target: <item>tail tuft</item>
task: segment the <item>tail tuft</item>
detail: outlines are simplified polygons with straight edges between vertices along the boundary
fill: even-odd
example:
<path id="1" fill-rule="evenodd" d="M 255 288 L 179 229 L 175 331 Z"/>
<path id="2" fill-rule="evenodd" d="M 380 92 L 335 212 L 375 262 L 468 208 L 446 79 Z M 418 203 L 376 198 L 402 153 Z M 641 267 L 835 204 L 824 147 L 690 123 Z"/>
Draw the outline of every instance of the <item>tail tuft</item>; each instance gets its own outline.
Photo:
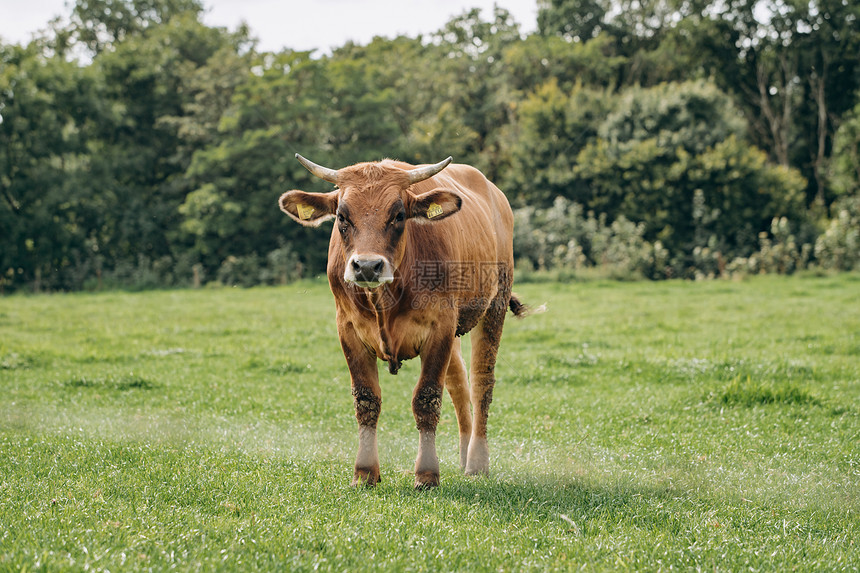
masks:
<path id="1" fill-rule="evenodd" d="M 526 305 L 520 301 L 516 294 L 512 294 L 510 299 L 509 306 L 510 309 L 517 318 L 524 318 L 529 315 L 544 312 L 546 311 L 546 304 L 542 305 L 534 309 Z"/>
<path id="2" fill-rule="evenodd" d="M 527 313 L 527 306 L 522 303 L 517 297 L 517 296 L 512 294 L 510 299 L 509 306 L 510 310 L 514 313 L 514 315 L 521 318 Z"/>

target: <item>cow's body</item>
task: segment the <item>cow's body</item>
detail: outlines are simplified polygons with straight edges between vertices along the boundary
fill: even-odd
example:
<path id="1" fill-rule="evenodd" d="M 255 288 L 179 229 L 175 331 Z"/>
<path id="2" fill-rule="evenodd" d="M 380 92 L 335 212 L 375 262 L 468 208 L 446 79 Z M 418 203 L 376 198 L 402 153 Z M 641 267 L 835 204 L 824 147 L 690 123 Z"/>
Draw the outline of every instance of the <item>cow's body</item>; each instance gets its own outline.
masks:
<path id="1" fill-rule="evenodd" d="M 336 171 L 337 189 L 329 194 L 316 196 L 294 191 L 281 196 L 281 208 L 299 222 L 319 224 L 301 216 L 309 207 L 319 215 L 337 215 L 328 253 L 328 278 L 336 302 L 338 334 L 350 372 L 359 430 L 359 450 L 356 461 L 354 483 L 376 484 L 380 476 L 375 433 L 382 400 L 376 359 L 387 361 L 390 373 L 396 373 L 402 361 L 421 356 L 421 373 L 413 394 L 413 410 L 420 437 L 416 468 L 416 488 L 437 485 L 440 478 L 434 440 L 444 387 L 448 389 L 455 407 L 459 427 L 461 465 L 467 474 L 487 473 L 489 462 L 485 427 L 494 384 L 494 366 L 507 307 L 518 313 L 524 308 L 511 295 L 513 264 L 512 240 L 513 216 L 504 194 L 477 170 L 465 165 L 440 166 L 435 174 L 413 184 L 404 177 L 414 166 L 388 160 L 378 163 L 360 164 Z M 458 337 L 472 331 L 471 394 Z M 472 424 L 470 397 L 476 423 Z"/>

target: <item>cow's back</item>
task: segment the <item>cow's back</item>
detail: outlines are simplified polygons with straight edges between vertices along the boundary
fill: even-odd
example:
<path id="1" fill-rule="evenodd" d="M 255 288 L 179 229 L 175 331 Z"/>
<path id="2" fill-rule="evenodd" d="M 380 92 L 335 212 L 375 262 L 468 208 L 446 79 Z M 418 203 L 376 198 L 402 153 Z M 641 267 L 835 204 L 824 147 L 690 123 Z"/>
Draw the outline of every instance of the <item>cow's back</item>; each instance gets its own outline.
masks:
<path id="1" fill-rule="evenodd" d="M 468 165 L 452 164 L 439 174 L 413 187 L 413 193 L 420 194 L 440 187 L 456 192 L 463 200 L 461 210 L 455 215 L 431 224 L 413 222 L 411 228 L 417 236 L 417 251 L 423 251 L 427 241 L 448 243 L 453 250 L 445 260 L 462 262 L 471 261 L 490 264 L 500 262 L 513 264 L 512 240 L 513 226 L 513 214 L 508 201 L 504 194 L 478 170 Z M 405 164 L 399 164 L 404 168 L 410 168 Z"/>
<path id="2" fill-rule="evenodd" d="M 464 200 L 463 217 L 453 217 L 449 218 L 451 224 L 463 228 L 467 236 L 474 240 L 475 235 L 481 232 L 494 234 L 496 249 L 496 261 L 513 263 L 512 243 L 513 215 L 508 201 L 504 194 L 478 170 L 469 165 L 452 165 L 434 178 L 444 186 L 450 186 L 459 193 Z"/>

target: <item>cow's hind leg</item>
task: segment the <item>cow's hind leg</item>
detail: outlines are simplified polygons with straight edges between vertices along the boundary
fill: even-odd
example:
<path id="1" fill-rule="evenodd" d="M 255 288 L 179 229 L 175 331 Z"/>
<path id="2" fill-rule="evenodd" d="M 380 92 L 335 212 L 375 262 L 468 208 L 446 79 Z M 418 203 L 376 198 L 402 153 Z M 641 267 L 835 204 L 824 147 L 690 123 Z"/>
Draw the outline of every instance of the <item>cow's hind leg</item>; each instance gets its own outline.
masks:
<path id="1" fill-rule="evenodd" d="M 471 333 L 472 348 L 470 381 L 471 385 L 471 398 L 474 414 L 474 420 L 465 469 L 467 475 L 489 474 L 489 453 L 487 441 L 487 422 L 495 381 L 494 370 L 505 317 L 507 303 L 504 296 L 499 296 L 490 306 L 482 319 Z"/>
<path id="2" fill-rule="evenodd" d="M 456 338 L 454 342 L 445 377 L 445 384 L 454 406 L 459 430 L 459 449 L 461 470 L 465 470 L 472 427 L 472 418 L 470 404 L 469 389 L 466 370 L 460 347 L 460 339 Z"/>

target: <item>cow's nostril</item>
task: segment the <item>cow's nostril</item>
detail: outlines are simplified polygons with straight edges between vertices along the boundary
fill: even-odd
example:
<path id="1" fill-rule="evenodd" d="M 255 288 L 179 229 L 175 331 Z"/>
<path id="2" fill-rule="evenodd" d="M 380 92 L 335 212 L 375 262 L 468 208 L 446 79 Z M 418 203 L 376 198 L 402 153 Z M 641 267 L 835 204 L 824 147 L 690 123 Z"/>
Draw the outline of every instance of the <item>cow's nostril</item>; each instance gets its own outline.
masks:
<path id="1" fill-rule="evenodd" d="M 385 269 L 385 258 L 356 258 L 350 261 L 351 269 L 355 279 L 360 282 L 377 282 Z"/>

